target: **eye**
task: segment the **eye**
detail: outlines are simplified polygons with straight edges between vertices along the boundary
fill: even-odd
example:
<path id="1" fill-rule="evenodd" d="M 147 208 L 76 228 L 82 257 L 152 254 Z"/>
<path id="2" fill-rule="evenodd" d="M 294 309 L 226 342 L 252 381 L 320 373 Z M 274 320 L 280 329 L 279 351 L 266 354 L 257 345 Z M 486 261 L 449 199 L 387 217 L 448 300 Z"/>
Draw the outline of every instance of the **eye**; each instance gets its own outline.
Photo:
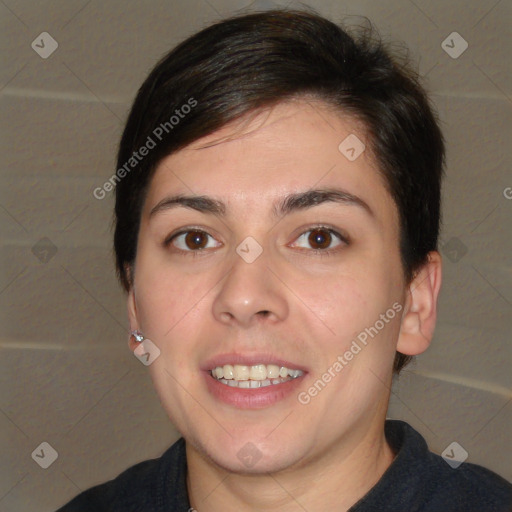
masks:
<path id="1" fill-rule="evenodd" d="M 196 229 L 191 229 L 187 230 L 183 230 L 169 237 L 165 242 L 165 246 L 172 245 L 178 249 L 185 252 L 197 252 L 202 250 L 222 246 L 221 242 L 217 245 L 209 243 L 208 237 L 213 241 L 215 241 L 213 237 L 204 231 Z"/>
<path id="2" fill-rule="evenodd" d="M 335 248 L 339 247 L 339 246 L 348 244 L 348 239 L 344 236 L 332 229 L 322 226 L 317 226 L 305 232 L 297 238 L 297 241 L 293 244 L 302 243 L 308 243 L 315 253 L 327 253 L 334 252 Z"/>

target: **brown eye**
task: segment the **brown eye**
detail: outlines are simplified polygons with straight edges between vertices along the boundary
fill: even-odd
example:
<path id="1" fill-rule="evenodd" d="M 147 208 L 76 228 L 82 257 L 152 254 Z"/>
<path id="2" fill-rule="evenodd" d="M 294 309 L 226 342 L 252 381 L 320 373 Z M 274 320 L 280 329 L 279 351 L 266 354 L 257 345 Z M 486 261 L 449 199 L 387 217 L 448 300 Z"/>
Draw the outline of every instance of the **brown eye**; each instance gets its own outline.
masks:
<path id="1" fill-rule="evenodd" d="M 321 226 L 316 226 L 302 233 L 296 240 L 292 246 L 307 249 L 318 255 L 329 254 L 339 249 L 343 246 L 349 244 L 348 238 L 342 235 L 336 231 L 330 228 Z"/>
<path id="2" fill-rule="evenodd" d="M 208 241 L 206 233 L 198 231 L 191 231 L 186 234 L 184 240 L 185 244 L 188 248 L 192 249 L 203 249 L 206 245 Z"/>
<path id="3" fill-rule="evenodd" d="M 329 247 L 332 241 L 332 237 L 331 233 L 327 230 L 320 228 L 309 231 L 311 232 L 308 237 L 308 241 L 314 249 L 325 249 Z"/>
<path id="4" fill-rule="evenodd" d="M 214 238 L 206 232 L 197 229 L 193 230 L 188 230 L 182 231 L 176 234 L 168 242 L 178 249 L 184 252 L 198 252 L 202 250 L 221 246 L 220 242 L 216 245 L 211 242 L 215 242 Z"/>

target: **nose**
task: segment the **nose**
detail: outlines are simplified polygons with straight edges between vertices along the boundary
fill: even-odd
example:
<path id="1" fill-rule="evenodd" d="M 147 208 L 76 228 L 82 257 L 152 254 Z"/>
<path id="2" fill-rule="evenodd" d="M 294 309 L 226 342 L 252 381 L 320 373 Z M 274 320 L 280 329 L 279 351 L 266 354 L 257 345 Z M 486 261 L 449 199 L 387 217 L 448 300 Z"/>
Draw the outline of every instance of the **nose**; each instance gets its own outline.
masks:
<path id="1" fill-rule="evenodd" d="M 282 321 L 288 316 L 289 306 L 286 294 L 286 288 L 282 281 L 276 277 L 275 272 L 269 269 L 269 261 L 264 251 L 253 263 L 248 263 L 235 253 L 231 268 L 221 283 L 221 287 L 213 303 L 213 315 L 219 321 L 228 325 L 235 325 L 246 328 L 264 321 L 272 324 Z"/>

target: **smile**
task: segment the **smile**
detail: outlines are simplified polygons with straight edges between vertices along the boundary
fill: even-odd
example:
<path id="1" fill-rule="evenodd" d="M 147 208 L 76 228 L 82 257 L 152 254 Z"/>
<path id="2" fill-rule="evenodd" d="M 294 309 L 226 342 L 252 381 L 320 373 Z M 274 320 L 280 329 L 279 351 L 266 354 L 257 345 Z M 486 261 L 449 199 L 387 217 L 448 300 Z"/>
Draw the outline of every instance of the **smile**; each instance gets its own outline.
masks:
<path id="1" fill-rule="evenodd" d="M 258 364 L 249 366 L 234 364 L 236 365 L 228 364 L 216 367 L 210 371 L 212 377 L 221 383 L 231 387 L 235 387 L 245 389 L 252 389 L 271 386 L 281 384 L 287 382 L 303 375 L 303 371 L 289 368 L 272 364 Z"/>

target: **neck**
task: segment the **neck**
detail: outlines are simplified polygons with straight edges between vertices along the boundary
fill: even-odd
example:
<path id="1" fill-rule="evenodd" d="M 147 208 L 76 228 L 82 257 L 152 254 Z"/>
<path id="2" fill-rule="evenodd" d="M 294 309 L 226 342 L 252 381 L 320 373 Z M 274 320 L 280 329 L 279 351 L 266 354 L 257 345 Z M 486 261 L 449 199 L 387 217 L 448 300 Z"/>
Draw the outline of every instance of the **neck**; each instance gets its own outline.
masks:
<path id="1" fill-rule="evenodd" d="M 268 511 L 278 509 L 283 512 L 296 511 L 301 508 L 310 512 L 332 510 L 346 511 L 370 490 L 377 482 L 392 462 L 394 455 L 384 438 L 383 421 L 360 436 L 361 431 L 356 429 L 351 433 L 338 440 L 321 453 L 306 462 L 299 462 L 295 466 L 274 473 L 254 474 L 238 474 L 220 467 L 187 443 L 187 461 L 188 467 L 187 484 L 191 506 L 199 512 L 231 512 Z"/>

